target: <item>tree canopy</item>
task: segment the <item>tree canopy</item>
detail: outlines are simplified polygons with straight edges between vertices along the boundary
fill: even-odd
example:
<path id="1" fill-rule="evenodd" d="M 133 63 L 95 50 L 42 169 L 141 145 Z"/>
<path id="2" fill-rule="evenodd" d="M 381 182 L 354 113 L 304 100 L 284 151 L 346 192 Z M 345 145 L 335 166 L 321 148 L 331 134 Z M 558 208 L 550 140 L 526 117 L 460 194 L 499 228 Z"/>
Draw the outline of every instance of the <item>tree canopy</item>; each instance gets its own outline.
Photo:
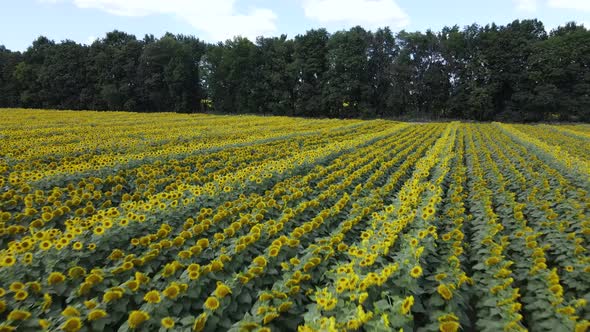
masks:
<path id="1" fill-rule="evenodd" d="M 192 36 L 165 34 L 160 39 L 148 34 L 142 39 L 120 31 L 113 31 L 88 46 L 67 40 L 58 43 L 41 36 L 24 52 L 13 52 L 0 45 L 0 107 L 112 110 L 143 112 L 216 112 L 348 118 L 443 118 L 516 121 L 590 121 L 590 31 L 572 22 L 547 33 L 540 20 L 516 20 L 504 26 L 494 24 L 446 27 L 439 31 L 413 32 L 401 31 L 395 34 L 387 27 L 371 32 L 359 26 L 330 34 L 324 29 L 310 30 L 291 39 L 284 35 L 277 37 L 260 37 L 253 41 L 239 37 L 212 45 Z"/>

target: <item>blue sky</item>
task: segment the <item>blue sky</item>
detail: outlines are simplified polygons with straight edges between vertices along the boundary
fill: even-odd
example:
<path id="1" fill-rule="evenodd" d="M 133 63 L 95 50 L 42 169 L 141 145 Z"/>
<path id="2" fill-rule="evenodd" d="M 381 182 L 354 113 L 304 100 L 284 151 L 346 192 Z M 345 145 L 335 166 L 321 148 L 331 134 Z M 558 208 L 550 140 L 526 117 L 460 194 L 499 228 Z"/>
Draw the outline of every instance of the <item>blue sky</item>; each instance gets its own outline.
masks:
<path id="1" fill-rule="evenodd" d="M 590 0 L 504 0 L 486 1 L 452 0 L 441 1 L 433 0 L 181 0 L 3 0 L 0 12 L 0 43 L 13 50 L 25 50 L 40 34 L 57 41 L 71 39 L 81 43 L 87 43 L 104 36 L 106 32 L 116 29 L 135 34 L 140 38 L 145 34 L 160 36 L 167 31 L 174 33 L 191 34 L 208 41 L 224 40 L 236 35 L 241 35 L 252 38 L 258 35 L 272 36 L 285 33 L 291 37 L 312 28 L 325 27 L 330 31 L 334 31 L 360 25 L 368 29 L 389 25 L 395 32 L 403 29 L 411 31 L 431 29 L 438 30 L 444 26 L 457 24 L 462 26 L 474 23 L 484 24 L 492 22 L 504 24 L 518 18 L 540 18 L 549 30 L 569 21 L 584 23 L 590 29 Z"/>

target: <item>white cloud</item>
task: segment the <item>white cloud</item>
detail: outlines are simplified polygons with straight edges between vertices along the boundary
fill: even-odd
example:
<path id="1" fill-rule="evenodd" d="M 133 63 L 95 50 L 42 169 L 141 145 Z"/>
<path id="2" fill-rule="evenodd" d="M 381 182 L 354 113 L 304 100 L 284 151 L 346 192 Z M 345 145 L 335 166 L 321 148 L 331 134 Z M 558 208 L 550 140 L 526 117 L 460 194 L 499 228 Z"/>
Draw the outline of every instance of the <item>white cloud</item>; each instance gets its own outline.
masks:
<path id="1" fill-rule="evenodd" d="M 313 20 L 323 23 L 341 23 L 351 25 L 360 25 L 371 29 L 379 27 L 390 26 L 393 28 L 403 28 L 409 24 L 409 17 L 397 4 L 394 0 L 303 0 L 303 6 L 306 17 Z"/>
<path id="2" fill-rule="evenodd" d="M 537 0 L 513 0 L 516 6 L 516 9 L 520 11 L 533 12 L 537 11 Z"/>
<path id="3" fill-rule="evenodd" d="M 569 9 L 573 10 L 586 11 L 590 12 L 590 1 L 586 0 L 548 0 L 548 4 L 550 7 L 562 9 Z"/>
<path id="4" fill-rule="evenodd" d="M 271 9 L 254 8 L 246 13 L 238 13 L 235 7 L 236 0 L 169 0 L 165 1 L 157 0 L 69 0 L 79 8 L 98 9 L 114 15 L 135 17 L 159 14 L 174 16 L 188 23 L 196 29 L 207 34 L 207 37 L 213 40 L 223 40 L 239 35 L 253 39 L 260 35 L 273 35 L 277 30 L 275 22 L 277 17 Z M 62 2 L 65 0 L 39 0 L 43 2 L 50 3 Z"/>
<path id="5" fill-rule="evenodd" d="M 94 43 L 98 38 L 93 36 L 89 36 L 86 41 L 85 43 L 86 45 L 90 45 Z"/>

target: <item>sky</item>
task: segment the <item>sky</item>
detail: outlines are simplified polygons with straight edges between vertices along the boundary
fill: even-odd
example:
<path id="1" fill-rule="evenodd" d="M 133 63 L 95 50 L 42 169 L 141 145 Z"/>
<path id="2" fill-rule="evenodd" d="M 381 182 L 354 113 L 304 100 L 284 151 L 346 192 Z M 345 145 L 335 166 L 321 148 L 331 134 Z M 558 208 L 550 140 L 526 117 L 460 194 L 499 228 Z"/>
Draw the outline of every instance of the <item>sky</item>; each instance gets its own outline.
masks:
<path id="1" fill-rule="evenodd" d="M 445 26 L 458 25 L 462 27 L 474 23 L 483 25 L 493 22 L 504 25 L 516 19 L 538 18 L 544 22 L 546 29 L 550 30 L 570 21 L 582 23 L 590 29 L 590 0 L 448 0 L 444 1 L 434 0 L 0 0 L 0 44 L 12 50 L 23 51 L 39 36 L 43 35 L 58 42 L 67 39 L 87 44 L 115 29 L 134 34 L 140 38 L 147 34 L 152 34 L 158 37 L 167 32 L 178 34 L 192 35 L 209 42 L 223 41 L 237 35 L 245 36 L 253 40 L 257 35 L 276 36 L 286 34 L 291 37 L 314 28 L 325 27 L 331 32 L 359 25 L 371 30 L 388 25 L 394 32 L 402 30 L 413 31 L 439 30 Z"/>

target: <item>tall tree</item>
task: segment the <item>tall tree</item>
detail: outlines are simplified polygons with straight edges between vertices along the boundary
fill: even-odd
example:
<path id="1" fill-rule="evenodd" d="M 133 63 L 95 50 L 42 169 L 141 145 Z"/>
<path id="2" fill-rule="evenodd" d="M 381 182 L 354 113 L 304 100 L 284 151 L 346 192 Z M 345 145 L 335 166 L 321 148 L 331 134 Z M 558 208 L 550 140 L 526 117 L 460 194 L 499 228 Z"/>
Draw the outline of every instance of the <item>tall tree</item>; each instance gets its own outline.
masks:
<path id="1" fill-rule="evenodd" d="M 137 40 L 135 36 L 117 30 L 107 33 L 105 38 L 95 42 L 90 46 L 88 60 L 88 75 L 93 84 L 84 91 L 83 98 L 88 98 L 92 109 L 98 109 L 142 111 L 146 109 L 140 107 L 140 99 L 138 90 L 137 73 L 139 66 L 139 59 L 143 50 L 143 43 Z"/>
<path id="2" fill-rule="evenodd" d="M 0 44 L 0 106 L 16 107 L 16 106 L 20 105 L 20 94 L 21 88 L 14 77 L 14 73 L 17 66 L 22 60 L 22 56 L 20 52 L 13 52 L 9 50 L 4 46 Z"/>
<path id="3" fill-rule="evenodd" d="M 357 117 L 374 115 L 374 110 L 370 108 L 370 86 L 368 70 L 369 43 L 372 35 L 359 26 L 346 31 L 340 31 L 332 35 L 328 43 L 328 66 L 322 88 L 325 111 L 331 117 Z"/>
<path id="4" fill-rule="evenodd" d="M 294 69 L 294 41 L 288 40 L 286 34 L 279 37 L 267 38 L 261 37 L 257 39 L 258 56 L 259 60 L 256 80 L 252 83 L 255 85 L 255 93 L 259 101 L 258 112 L 266 114 L 281 115 L 292 115 L 295 103 L 295 95 L 296 73 Z"/>
<path id="5" fill-rule="evenodd" d="M 389 28 L 379 29 L 373 34 L 368 47 L 368 58 L 367 69 L 369 84 L 369 97 L 368 102 L 376 117 L 390 117 L 396 115 L 394 85 L 395 83 L 394 62 L 399 53 L 399 48 L 391 31 Z"/>
<path id="6" fill-rule="evenodd" d="M 303 35 L 299 35 L 295 37 L 295 60 L 294 69 L 296 72 L 296 96 L 294 114 L 300 116 L 326 116 L 323 99 L 321 95 L 323 79 L 328 68 L 328 63 L 327 59 L 329 34 L 325 29 L 309 30 Z"/>

